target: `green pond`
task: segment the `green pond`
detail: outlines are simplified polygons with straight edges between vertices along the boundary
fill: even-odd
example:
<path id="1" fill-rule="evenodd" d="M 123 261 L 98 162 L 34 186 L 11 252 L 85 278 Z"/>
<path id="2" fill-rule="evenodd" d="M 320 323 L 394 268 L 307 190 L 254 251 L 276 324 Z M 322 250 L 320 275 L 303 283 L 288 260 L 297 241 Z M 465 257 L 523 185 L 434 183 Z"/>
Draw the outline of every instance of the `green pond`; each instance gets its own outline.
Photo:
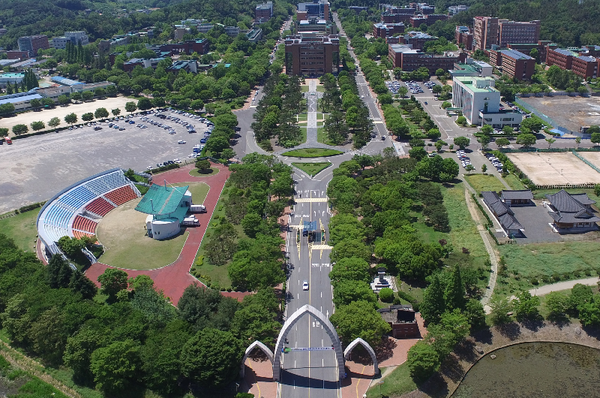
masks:
<path id="1" fill-rule="evenodd" d="M 485 356 L 469 371 L 452 398 L 509 398 L 539 398 L 600 397 L 600 350 L 573 344 L 561 343 L 524 343 L 501 349 Z M 490 358 L 495 355 L 495 359 Z"/>

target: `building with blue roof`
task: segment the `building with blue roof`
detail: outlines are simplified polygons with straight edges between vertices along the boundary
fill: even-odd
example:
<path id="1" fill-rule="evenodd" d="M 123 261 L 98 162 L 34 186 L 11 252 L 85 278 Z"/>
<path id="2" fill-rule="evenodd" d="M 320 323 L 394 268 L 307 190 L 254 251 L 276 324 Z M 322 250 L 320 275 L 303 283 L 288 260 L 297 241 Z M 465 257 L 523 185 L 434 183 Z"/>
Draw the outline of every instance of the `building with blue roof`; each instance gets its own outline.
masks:
<path id="1" fill-rule="evenodd" d="M 535 59 L 519 51 L 510 49 L 504 50 L 490 50 L 489 53 L 491 63 L 501 69 L 503 73 L 513 78 L 516 78 L 520 80 L 530 80 L 535 71 Z"/>
<path id="2" fill-rule="evenodd" d="M 26 109 L 30 107 L 30 102 L 35 99 L 41 100 L 43 97 L 35 92 L 34 90 L 28 92 L 2 96 L 0 98 L 0 105 L 9 104 L 13 104 L 15 110 L 19 110 Z"/>

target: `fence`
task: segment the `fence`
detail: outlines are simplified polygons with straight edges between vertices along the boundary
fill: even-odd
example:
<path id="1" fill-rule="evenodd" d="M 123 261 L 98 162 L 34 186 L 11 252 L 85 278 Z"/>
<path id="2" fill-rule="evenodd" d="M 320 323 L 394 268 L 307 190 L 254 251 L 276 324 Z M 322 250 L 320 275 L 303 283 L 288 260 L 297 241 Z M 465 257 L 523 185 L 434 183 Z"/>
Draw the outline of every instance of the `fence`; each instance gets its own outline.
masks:
<path id="1" fill-rule="evenodd" d="M 529 104 L 523 101 L 519 98 L 515 98 L 515 103 L 533 113 L 541 119 L 546 123 L 556 128 L 560 127 L 555 121 L 546 115 L 536 109 L 536 108 Z"/>
<path id="2" fill-rule="evenodd" d="M 580 155 L 574 150 L 572 150 L 572 153 L 586 164 L 592 168 L 596 171 L 600 173 L 600 169 L 589 161 Z"/>

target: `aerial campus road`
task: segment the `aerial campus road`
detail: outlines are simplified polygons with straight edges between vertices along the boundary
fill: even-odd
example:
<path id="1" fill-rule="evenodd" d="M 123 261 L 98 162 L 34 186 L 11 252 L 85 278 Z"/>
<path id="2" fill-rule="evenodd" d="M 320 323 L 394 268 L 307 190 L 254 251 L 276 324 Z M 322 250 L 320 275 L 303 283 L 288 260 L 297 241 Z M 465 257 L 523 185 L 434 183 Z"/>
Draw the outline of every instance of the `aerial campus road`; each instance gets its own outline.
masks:
<path id="1" fill-rule="evenodd" d="M 331 268 L 329 257 L 330 248 L 322 242 L 318 232 L 315 242 L 309 242 L 309 237 L 302 234 L 303 222 L 316 222 L 316 229 L 328 235 L 327 225 L 330 217 L 326 194 L 327 184 L 331 177 L 323 180 L 312 179 L 302 172 L 296 172 L 293 177 L 297 183 L 294 209 L 290 219 L 290 230 L 287 237 L 287 248 L 290 267 L 290 275 L 288 281 L 288 303 L 286 311 L 289 316 L 305 304 L 311 305 L 328 317 L 333 313 L 332 288 L 328 274 Z M 278 397 L 317 398 L 331 398 L 340 397 L 337 362 L 335 352 L 331 350 L 332 342 L 320 323 L 310 316 L 305 316 L 299 320 L 289 333 L 287 347 L 293 348 L 323 347 L 324 351 L 293 351 L 285 354 L 273 353 L 277 355 L 283 355 L 282 370 L 278 392 Z M 309 290 L 303 290 L 303 283 L 308 282 Z"/>

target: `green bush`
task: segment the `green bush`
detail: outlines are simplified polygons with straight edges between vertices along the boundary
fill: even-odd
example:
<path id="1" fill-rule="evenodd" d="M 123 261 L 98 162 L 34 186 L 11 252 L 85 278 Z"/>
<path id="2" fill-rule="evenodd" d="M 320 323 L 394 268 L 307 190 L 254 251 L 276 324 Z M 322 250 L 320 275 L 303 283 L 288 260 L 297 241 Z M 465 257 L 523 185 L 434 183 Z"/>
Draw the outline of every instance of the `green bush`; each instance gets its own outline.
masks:
<path id="1" fill-rule="evenodd" d="M 393 301 L 394 297 L 394 293 L 392 289 L 390 288 L 384 288 L 380 290 L 379 295 L 380 300 L 383 302 L 389 303 Z"/>

